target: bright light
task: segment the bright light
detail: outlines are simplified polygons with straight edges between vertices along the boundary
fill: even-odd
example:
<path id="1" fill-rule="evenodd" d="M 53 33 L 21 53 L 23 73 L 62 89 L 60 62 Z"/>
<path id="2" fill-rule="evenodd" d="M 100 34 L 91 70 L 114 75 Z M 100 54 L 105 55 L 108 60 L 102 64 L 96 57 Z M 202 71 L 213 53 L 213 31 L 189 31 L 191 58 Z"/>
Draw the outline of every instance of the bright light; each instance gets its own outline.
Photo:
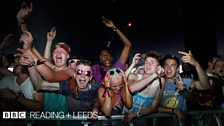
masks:
<path id="1" fill-rule="evenodd" d="M 8 70 L 11 70 L 9 71 L 13 72 L 13 67 L 9 67 Z"/>
<path id="2" fill-rule="evenodd" d="M 179 73 L 182 73 L 183 72 L 182 67 L 182 65 L 180 65 L 179 68 Z"/>
<path id="3" fill-rule="evenodd" d="M 129 22 L 128 25 L 130 28 L 132 26 L 132 22 Z"/>

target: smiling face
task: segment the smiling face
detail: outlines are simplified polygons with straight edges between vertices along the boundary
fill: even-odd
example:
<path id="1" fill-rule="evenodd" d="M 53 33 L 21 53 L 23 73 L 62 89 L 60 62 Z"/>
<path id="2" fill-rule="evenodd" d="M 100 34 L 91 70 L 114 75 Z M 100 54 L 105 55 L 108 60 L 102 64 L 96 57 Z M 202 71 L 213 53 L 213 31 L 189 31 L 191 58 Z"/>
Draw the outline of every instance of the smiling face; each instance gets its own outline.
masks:
<path id="1" fill-rule="evenodd" d="M 78 88 L 83 91 L 88 90 L 88 85 L 92 78 L 92 71 L 91 66 L 83 64 L 80 64 L 76 66 L 75 73 L 75 79 L 77 83 Z"/>
<path id="2" fill-rule="evenodd" d="M 113 92 L 118 94 L 119 93 L 120 93 L 124 85 L 123 78 L 121 75 L 117 74 L 118 75 L 111 76 L 111 82 L 110 83 L 111 89 Z"/>

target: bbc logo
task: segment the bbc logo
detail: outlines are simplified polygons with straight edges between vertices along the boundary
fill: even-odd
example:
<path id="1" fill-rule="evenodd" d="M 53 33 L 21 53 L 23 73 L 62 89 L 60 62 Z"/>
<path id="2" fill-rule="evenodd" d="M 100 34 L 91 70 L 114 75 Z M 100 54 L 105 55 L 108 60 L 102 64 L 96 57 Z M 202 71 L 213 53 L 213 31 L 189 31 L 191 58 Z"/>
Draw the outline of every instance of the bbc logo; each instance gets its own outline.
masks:
<path id="1" fill-rule="evenodd" d="M 7 111 L 3 112 L 3 119 L 25 119 L 26 117 L 26 112 L 25 111 L 19 112 L 14 111 L 10 112 Z"/>

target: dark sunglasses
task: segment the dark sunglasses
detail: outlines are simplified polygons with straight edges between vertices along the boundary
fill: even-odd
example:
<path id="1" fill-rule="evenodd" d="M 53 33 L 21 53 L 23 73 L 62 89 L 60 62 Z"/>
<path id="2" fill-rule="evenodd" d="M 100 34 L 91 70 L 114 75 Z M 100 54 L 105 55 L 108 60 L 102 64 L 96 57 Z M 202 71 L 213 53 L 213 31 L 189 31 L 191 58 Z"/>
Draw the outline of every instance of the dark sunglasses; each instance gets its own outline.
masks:
<path id="1" fill-rule="evenodd" d="M 78 69 L 76 72 L 77 75 L 83 75 L 83 74 L 87 76 L 91 76 L 92 72 L 91 74 L 91 71 L 85 71 Z"/>
<path id="2" fill-rule="evenodd" d="M 109 72 L 110 75 L 114 75 L 115 73 L 120 74 L 122 72 L 118 69 L 114 70 L 113 70 Z"/>

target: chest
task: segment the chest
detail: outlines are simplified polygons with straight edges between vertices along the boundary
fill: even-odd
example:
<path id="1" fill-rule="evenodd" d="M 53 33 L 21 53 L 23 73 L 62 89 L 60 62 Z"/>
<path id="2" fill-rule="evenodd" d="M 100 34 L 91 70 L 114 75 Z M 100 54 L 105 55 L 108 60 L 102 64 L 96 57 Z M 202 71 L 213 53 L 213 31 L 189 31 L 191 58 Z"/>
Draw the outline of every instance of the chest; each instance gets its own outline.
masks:
<path id="1" fill-rule="evenodd" d="M 156 94 L 158 90 L 159 85 L 159 81 L 157 80 L 155 80 L 147 86 L 141 93 L 142 96 L 147 97 L 154 97 Z"/>

